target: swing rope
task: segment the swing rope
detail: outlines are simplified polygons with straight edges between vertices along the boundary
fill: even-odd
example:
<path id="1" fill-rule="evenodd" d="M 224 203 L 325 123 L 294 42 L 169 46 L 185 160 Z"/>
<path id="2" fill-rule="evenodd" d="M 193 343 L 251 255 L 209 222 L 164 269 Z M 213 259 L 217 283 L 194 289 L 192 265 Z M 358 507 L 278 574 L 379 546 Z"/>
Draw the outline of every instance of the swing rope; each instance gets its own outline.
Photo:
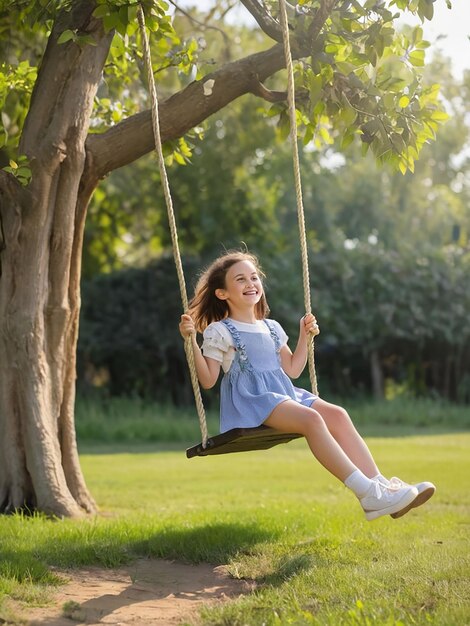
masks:
<path id="1" fill-rule="evenodd" d="M 185 280 L 179 246 L 176 221 L 166 168 L 164 160 L 160 130 L 157 90 L 153 73 L 149 44 L 145 26 L 145 19 L 142 7 L 139 3 L 137 15 L 142 39 L 144 56 L 151 99 L 152 123 L 156 151 L 167 211 L 172 243 L 173 253 L 178 279 L 183 312 L 188 310 L 188 300 Z M 206 448 L 208 436 L 206 417 L 195 365 L 193 345 L 191 337 L 187 337 L 184 342 L 184 347 L 189 368 L 192 386 L 198 415 L 202 438 L 202 447 Z"/>
<path id="2" fill-rule="evenodd" d="M 290 137 L 292 149 L 295 190 L 297 206 L 298 222 L 301 252 L 304 298 L 304 302 L 306 314 L 311 313 L 311 300 L 308 255 L 308 250 L 301 182 L 301 175 L 298 149 L 294 75 L 292 56 L 290 47 L 289 30 L 285 0 L 279 0 L 280 20 L 282 30 L 284 50 L 288 81 L 287 98 L 290 123 Z M 314 337 L 308 343 L 308 359 L 310 380 L 313 393 L 318 395 L 317 380 L 314 359 Z"/>
<path id="3" fill-rule="evenodd" d="M 151 101 L 152 126 L 154 136 L 155 150 L 157 157 L 167 211 L 174 259 L 179 285 L 182 307 L 185 312 L 188 308 L 188 299 L 184 274 L 179 245 L 176 221 L 168 178 L 163 153 L 160 128 L 157 91 L 153 71 L 149 43 L 145 26 L 145 19 L 142 7 L 139 3 L 137 15 L 142 41 L 144 58 Z M 305 310 L 307 314 L 311 312 L 311 303 L 307 241 L 301 183 L 300 165 L 298 151 L 294 77 L 285 0 L 279 0 L 280 12 L 280 20 L 283 33 L 284 50 L 288 79 L 287 95 L 290 121 L 290 134 L 292 147 L 294 176 L 301 252 Z M 206 448 L 208 436 L 206 417 L 196 370 L 192 340 L 188 336 L 184 344 L 199 421 L 202 438 L 202 449 Z M 314 338 L 308 342 L 308 357 L 310 380 L 313 393 L 317 394 L 317 384 L 314 360 Z"/>

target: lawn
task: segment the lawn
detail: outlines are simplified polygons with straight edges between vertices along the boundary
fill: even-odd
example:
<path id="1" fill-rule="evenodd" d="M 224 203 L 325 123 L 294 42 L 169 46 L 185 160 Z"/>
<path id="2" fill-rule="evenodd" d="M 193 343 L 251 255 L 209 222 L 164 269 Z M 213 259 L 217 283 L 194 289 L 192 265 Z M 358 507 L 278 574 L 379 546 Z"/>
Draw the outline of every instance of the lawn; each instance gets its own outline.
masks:
<path id="1" fill-rule="evenodd" d="M 268 451 L 186 460 L 183 450 L 158 450 L 151 444 L 107 444 L 82 446 L 81 461 L 88 484 L 104 515 L 83 521 L 51 521 L 41 516 L 23 517 L 19 515 L 0 518 L 0 620 L 14 622 L 19 609 L 47 602 L 58 579 L 55 569 L 97 564 L 112 568 L 140 555 L 228 565 L 232 575 L 256 580 L 257 591 L 221 607 L 202 610 L 203 624 L 250 625 L 274 624 L 363 625 L 430 624 L 456 626 L 470 623 L 470 560 L 469 556 L 470 496 L 467 479 L 470 474 L 470 433 L 439 434 L 423 430 L 419 436 L 368 438 L 369 444 L 384 474 L 411 480 L 431 479 L 438 487 L 437 495 L 426 505 L 395 521 L 388 517 L 367 523 L 353 495 L 313 460 L 303 439 Z"/>

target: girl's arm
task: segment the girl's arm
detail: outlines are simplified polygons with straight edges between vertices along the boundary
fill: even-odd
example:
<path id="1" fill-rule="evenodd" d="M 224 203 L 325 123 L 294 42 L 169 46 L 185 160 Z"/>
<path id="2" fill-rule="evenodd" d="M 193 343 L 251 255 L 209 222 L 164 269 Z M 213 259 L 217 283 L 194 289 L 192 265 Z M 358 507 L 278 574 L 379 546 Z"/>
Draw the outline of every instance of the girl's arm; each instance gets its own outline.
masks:
<path id="1" fill-rule="evenodd" d="M 280 354 L 282 367 L 288 376 L 295 379 L 300 376 L 306 365 L 308 354 L 307 346 L 312 336 L 316 336 L 320 332 L 315 318 L 312 314 L 308 314 L 300 320 L 300 329 L 298 342 L 293 354 L 287 344 L 282 347 Z"/>
<path id="2" fill-rule="evenodd" d="M 181 316 L 179 328 L 181 334 L 184 339 L 190 336 L 192 342 L 195 365 L 199 382 L 204 389 L 208 389 L 214 386 L 217 381 L 220 371 L 221 364 L 214 359 L 204 356 L 196 340 L 196 330 L 191 315 L 185 314 Z"/>

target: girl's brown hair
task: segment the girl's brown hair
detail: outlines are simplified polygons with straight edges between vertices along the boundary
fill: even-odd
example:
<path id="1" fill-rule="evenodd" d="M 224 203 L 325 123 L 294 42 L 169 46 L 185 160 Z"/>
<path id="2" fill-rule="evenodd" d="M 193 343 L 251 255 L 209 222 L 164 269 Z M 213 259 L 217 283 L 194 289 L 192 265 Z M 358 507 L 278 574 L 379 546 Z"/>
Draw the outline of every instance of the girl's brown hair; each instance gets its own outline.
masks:
<path id="1" fill-rule="evenodd" d="M 197 283 L 194 296 L 190 301 L 188 313 L 192 316 L 197 330 L 202 333 L 211 322 L 222 320 L 228 316 L 229 310 L 227 302 L 218 298 L 215 294 L 216 290 L 225 288 L 225 277 L 231 266 L 241 261 L 249 261 L 254 265 L 261 280 L 265 276 L 255 255 L 240 251 L 229 251 L 212 262 L 201 275 Z M 264 292 L 262 297 L 255 307 L 255 312 L 257 319 L 263 319 L 269 314 L 269 309 Z"/>

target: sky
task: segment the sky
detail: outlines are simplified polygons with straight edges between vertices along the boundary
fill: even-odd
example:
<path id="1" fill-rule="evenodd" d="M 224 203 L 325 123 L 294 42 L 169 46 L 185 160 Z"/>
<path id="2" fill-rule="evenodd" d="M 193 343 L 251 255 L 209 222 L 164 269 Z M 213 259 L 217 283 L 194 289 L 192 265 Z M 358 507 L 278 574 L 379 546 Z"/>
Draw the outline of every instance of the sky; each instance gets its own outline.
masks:
<path id="1" fill-rule="evenodd" d="M 470 0 L 452 0 L 452 10 L 447 9 L 446 0 L 435 0 L 434 7 L 434 17 L 432 21 L 426 21 L 423 26 L 424 36 L 432 45 L 426 53 L 432 55 L 433 50 L 438 49 L 451 59 L 452 63 L 453 73 L 456 77 L 460 78 L 463 71 L 470 68 Z M 257 25 L 240 2 L 238 7 L 231 11 L 231 21 L 239 20 L 250 24 Z M 198 6 L 201 10 L 213 6 L 212 0 L 176 0 L 181 7 Z M 420 20 L 407 15 L 405 22 L 412 24 L 419 24 Z M 292 4 L 296 0 L 290 0 Z"/>
<path id="2" fill-rule="evenodd" d="M 452 0 L 452 10 L 447 9 L 445 0 L 436 0 L 433 20 L 423 25 L 424 36 L 432 45 L 430 51 L 438 47 L 447 56 L 451 58 L 454 74 L 459 77 L 464 69 L 470 69 L 470 0 Z M 408 23 L 419 23 L 419 19 L 414 22 L 407 19 Z"/>

